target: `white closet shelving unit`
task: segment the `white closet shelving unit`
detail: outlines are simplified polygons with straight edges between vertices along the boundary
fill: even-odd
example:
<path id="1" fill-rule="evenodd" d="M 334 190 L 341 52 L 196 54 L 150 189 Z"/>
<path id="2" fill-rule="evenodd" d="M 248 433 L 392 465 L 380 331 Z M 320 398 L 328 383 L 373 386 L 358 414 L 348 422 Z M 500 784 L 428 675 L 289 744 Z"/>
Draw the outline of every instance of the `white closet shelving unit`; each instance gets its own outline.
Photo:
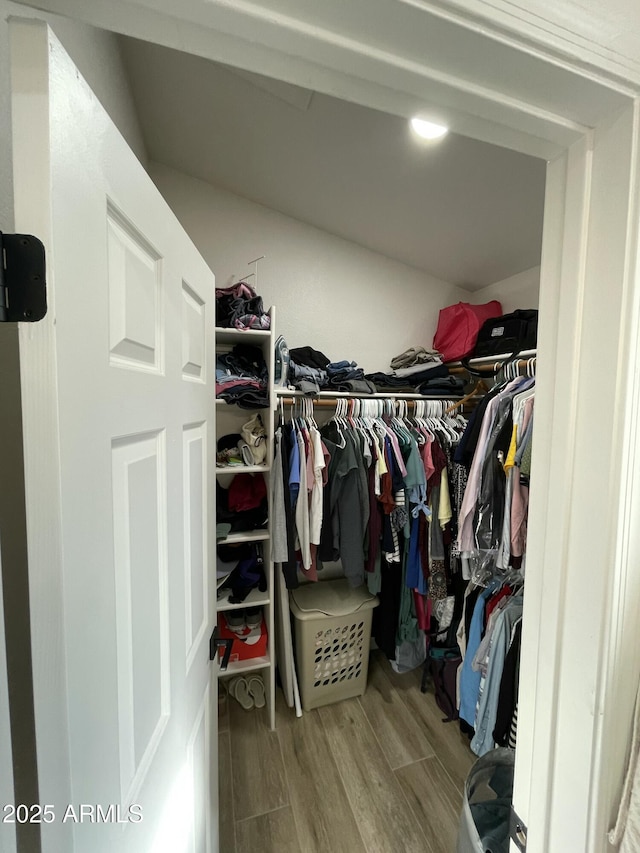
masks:
<path id="1" fill-rule="evenodd" d="M 264 593 L 255 588 L 242 603 L 229 603 L 230 592 L 226 591 L 219 595 L 217 603 L 218 614 L 247 607 L 262 607 L 268 635 L 266 655 L 244 661 L 230 662 L 226 671 L 219 674 L 223 679 L 255 672 L 263 675 L 270 729 L 275 729 L 275 668 L 276 664 L 274 618 L 275 589 L 274 584 L 274 566 L 271 557 L 270 530 L 271 519 L 269 515 L 268 528 L 232 534 L 216 544 L 261 543 L 267 587 Z M 273 386 L 274 366 L 274 340 L 275 310 L 273 306 L 269 310 L 271 325 L 269 330 L 239 330 L 215 327 L 215 352 L 228 351 L 238 342 L 260 347 L 269 370 L 269 408 L 254 410 L 261 415 L 267 435 L 267 453 L 265 464 L 257 466 L 216 467 L 216 476 L 224 487 L 228 487 L 234 475 L 241 473 L 262 473 L 265 477 L 268 500 L 271 494 L 270 473 L 273 461 L 274 413 Z M 216 436 L 240 432 L 241 427 L 255 412 L 217 398 L 216 403 Z"/>

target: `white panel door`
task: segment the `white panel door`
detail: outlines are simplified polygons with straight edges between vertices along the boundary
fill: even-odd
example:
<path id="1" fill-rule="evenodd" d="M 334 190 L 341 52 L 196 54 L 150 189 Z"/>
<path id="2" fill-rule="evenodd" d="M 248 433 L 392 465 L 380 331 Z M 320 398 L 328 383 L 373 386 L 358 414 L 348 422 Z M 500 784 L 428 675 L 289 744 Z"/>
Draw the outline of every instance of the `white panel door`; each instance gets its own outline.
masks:
<path id="1" fill-rule="evenodd" d="M 41 236 L 47 248 L 49 313 L 43 322 L 21 328 L 21 364 L 25 433 L 31 607 L 40 803 L 52 805 L 55 818 L 42 826 L 43 853 L 206 853 L 217 850 L 217 808 L 216 731 L 217 683 L 208 659 L 208 642 L 215 623 L 214 457 L 214 353 L 206 332 L 214 327 L 214 277 L 141 166 L 57 40 L 42 24 L 13 22 L 12 49 L 16 230 Z"/>

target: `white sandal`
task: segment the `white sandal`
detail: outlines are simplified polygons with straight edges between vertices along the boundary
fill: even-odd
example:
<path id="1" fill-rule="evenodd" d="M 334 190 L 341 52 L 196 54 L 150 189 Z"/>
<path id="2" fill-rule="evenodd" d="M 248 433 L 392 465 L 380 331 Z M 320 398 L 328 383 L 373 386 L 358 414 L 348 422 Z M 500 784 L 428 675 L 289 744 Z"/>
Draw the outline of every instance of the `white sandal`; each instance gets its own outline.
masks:
<path id="1" fill-rule="evenodd" d="M 266 697 L 264 684 L 262 679 L 260 676 L 254 675 L 247 678 L 248 691 L 253 700 L 256 708 L 263 708 L 266 704 Z"/>
<path id="2" fill-rule="evenodd" d="M 243 709 L 250 710 L 254 707 L 254 699 L 249 689 L 247 680 L 241 675 L 230 680 L 228 687 L 229 694 L 234 697 Z"/>

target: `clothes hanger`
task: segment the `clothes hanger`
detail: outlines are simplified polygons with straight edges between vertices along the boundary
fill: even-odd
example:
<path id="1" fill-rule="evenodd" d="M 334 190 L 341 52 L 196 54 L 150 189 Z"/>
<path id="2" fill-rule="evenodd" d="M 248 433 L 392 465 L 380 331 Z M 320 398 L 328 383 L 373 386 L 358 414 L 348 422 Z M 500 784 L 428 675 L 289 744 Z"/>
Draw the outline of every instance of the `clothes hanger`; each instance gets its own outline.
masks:
<path id="1" fill-rule="evenodd" d="M 411 436 L 403 419 L 404 408 L 407 402 L 403 400 L 399 400 L 394 402 L 394 408 L 398 407 L 392 419 L 392 423 L 396 429 L 396 433 L 406 441 L 411 441 Z"/>
<path id="2" fill-rule="evenodd" d="M 313 427 L 312 420 L 312 402 L 310 398 L 305 398 L 304 403 L 304 416 L 306 425 L 308 429 Z"/>
<path id="3" fill-rule="evenodd" d="M 432 441 L 435 437 L 431 428 L 426 419 L 426 401 L 421 400 L 417 402 L 418 412 L 418 423 L 426 441 Z"/>
<path id="4" fill-rule="evenodd" d="M 344 402 L 343 398 L 338 398 L 336 401 L 336 406 L 334 414 L 330 420 L 335 426 L 340 440 L 338 445 L 342 450 L 346 445 L 346 439 L 343 433 L 343 425 L 341 420 L 342 406 Z"/>
<path id="5" fill-rule="evenodd" d="M 477 395 L 477 394 L 486 393 L 489 389 L 484 379 L 479 379 L 471 392 L 458 401 L 454 403 L 445 410 L 445 415 L 455 411 Z"/>
<path id="6" fill-rule="evenodd" d="M 295 397 L 291 405 L 290 414 L 290 419 L 292 427 L 294 430 L 296 435 L 299 433 L 298 420 L 297 421 L 298 411 L 298 399 Z"/>
<path id="7" fill-rule="evenodd" d="M 357 427 L 369 449 L 371 447 L 373 440 L 371 433 L 368 427 L 367 418 L 367 405 L 368 401 L 358 399 L 356 402 L 356 421 Z"/>
<path id="8" fill-rule="evenodd" d="M 447 422 L 445 415 L 446 413 L 446 406 L 443 401 L 430 401 L 430 405 L 435 428 L 438 432 L 442 440 L 449 444 L 451 444 L 457 441 L 458 435 Z"/>
<path id="9" fill-rule="evenodd" d="M 380 428 L 379 421 L 382 410 L 382 401 L 378 399 L 363 401 L 365 416 L 365 421 L 371 437 L 373 445 L 376 449 L 377 458 L 380 458 L 383 452 L 381 444 L 381 435 L 377 432 Z"/>
<path id="10" fill-rule="evenodd" d="M 320 430 L 315 419 L 314 401 L 311 398 L 309 401 L 309 409 L 310 421 L 314 429 L 317 431 Z"/>
<path id="11" fill-rule="evenodd" d="M 423 446 L 426 441 L 426 437 L 424 431 L 421 429 L 418 418 L 418 414 L 421 401 L 415 401 L 414 406 L 413 416 L 410 416 L 408 412 L 408 402 L 407 405 L 407 414 L 406 421 L 413 437 L 417 442 L 420 447 Z"/>
<path id="12" fill-rule="evenodd" d="M 508 572 L 503 576 L 502 583 L 503 586 L 508 584 L 512 590 L 512 596 L 515 596 L 524 591 L 524 585 L 525 581 L 523 573 L 517 569 L 510 568 Z"/>
<path id="13" fill-rule="evenodd" d="M 459 438 L 458 424 L 448 416 L 447 412 L 453 401 L 440 401 L 441 414 L 440 418 L 451 439 L 451 443 L 453 444 L 457 442 Z"/>

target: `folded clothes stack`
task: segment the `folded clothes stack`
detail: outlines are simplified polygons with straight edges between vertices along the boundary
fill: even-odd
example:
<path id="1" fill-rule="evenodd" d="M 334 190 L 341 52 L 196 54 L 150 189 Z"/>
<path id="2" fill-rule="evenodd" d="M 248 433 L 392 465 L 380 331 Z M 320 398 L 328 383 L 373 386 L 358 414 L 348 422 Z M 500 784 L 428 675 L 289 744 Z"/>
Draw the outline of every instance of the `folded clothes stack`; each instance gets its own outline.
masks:
<path id="1" fill-rule="evenodd" d="M 217 444 L 217 452 L 216 463 L 217 467 L 228 467 L 232 468 L 253 465 L 253 457 L 249 447 L 240 434 L 227 434 L 218 439 Z"/>
<path id="2" fill-rule="evenodd" d="M 264 592 L 267 587 L 262 554 L 260 546 L 253 543 L 243 543 L 234 545 L 217 545 L 217 574 L 220 592 L 226 589 L 231 589 L 230 603 L 239 603 L 245 600 L 251 590 L 257 588 Z"/>
<path id="3" fill-rule="evenodd" d="M 422 364 L 442 364 L 442 358 L 440 353 L 435 350 L 428 350 L 421 346 L 417 346 L 409 348 L 399 355 L 392 358 L 390 366 L 393 371 L 409 368 Z"/>
<path id="4" fill-rule="evenodd" d="M 375 385 L 366 379 L 363 370 L 357 366 L 356 362 L 344 360 L 336 362 L 332 362 L 322 353 L 308 346 L 289 350 L 289 382 L 308 396 L 314 396 L 321 390 L 328 390 L 364 394 L 372 394 L 376 392 Z"/>
<path id="5" fill-rule="evenodd" d="M 260 348 L 243 343 L 236 344 L 229 353 L 218 353 L 216 357 L 216 396 L 226 401 L 248 409 L 267 408 L 269 404 L 268 391 L 268 369 Z"/>
<path id="6" fill-rule="evenodd" d="M 307 346 L 289 350 L 289 363 L 288 378 L 289 384 L 309 396 L 316 396 L 320 390 L 328 386 L 328 376 L 326 369 L 330 361 L 323 353 Z"/>
<path id="7" fill-rule="evenodd" d="M 260 466 L 265 462 L 267 451 L 267 438 L 261 415 L 257 412 L 241 427 L 241 434 L 234 433 L 221 436 L 217 442 L 217 456 L 216 463 L 218 467 Z"/>
<path id="8" fill-rule="evenodd" d="M 364 370 L 358 367 L 356 362 L 343 361 L 333 362 L 327 366 L 327 372 L 329 376 L 329 382 L 332 389 L 337 391 L 363 394 L 372 393 L 376 393 L 375 385 L 365 378 Z"/>
<path id="9" fill-rule="evenodd" d="M 216 522 L 218 528 L 225 531 L 225 535 L 264 528 L 268 520 L 268 509 L 267 490 L 263 474 L 238 473 L 234 477 L 228 489 L 223 488 L 218 481 L 216 488 Z"/>
<path id="10" fill-rule="evenodd" d="M 391 373 L 368 373 L 366 378 L 374 384 L 378 392 L 415 393 L 432 396 L 451 397 L 461 396 L 464 392 L 464 380 L 450 375 L 448 369 L 443 363 L 439 353 L 418 346 L 410 348 L 391 360 Z"/>
<path id="11" fill-rule="evenodd" d="M 245 282 L 239 282 L 229 288 L 217 288 L 215 293 L 216 305 L 216 326 L 223 328 L 251 329 L 266 330 L 270 329 L 270 316 L 264 312 L 262 297 L 258 296 L 253 288 Z"/>

